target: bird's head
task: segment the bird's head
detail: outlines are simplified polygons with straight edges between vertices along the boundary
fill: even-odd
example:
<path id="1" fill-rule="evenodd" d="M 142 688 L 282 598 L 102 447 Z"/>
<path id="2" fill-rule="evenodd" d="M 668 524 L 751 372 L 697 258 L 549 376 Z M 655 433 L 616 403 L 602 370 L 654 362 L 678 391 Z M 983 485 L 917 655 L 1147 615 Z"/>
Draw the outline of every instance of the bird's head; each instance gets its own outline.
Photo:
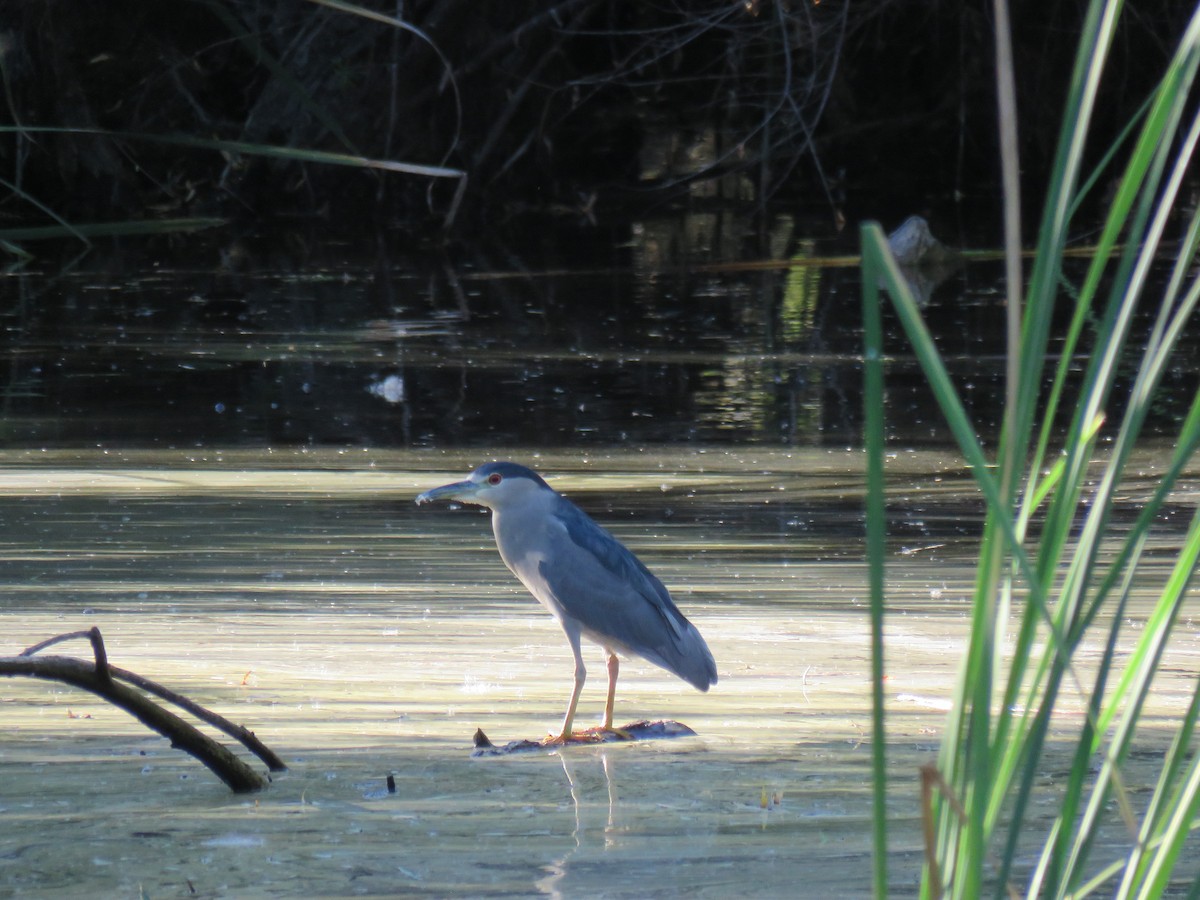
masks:
<path id="1" fill-rule="evenodd" d="M 476 469 L 465 480 L 437 487 L 420 494 L 415 500 L 418 505 L 440 499 L 448 499 L 495 509 L 526 500 L 534 493 L 552 490 L 542 478 L 531 469 L 512 462 L 501 461 L 488 463 Z"/>

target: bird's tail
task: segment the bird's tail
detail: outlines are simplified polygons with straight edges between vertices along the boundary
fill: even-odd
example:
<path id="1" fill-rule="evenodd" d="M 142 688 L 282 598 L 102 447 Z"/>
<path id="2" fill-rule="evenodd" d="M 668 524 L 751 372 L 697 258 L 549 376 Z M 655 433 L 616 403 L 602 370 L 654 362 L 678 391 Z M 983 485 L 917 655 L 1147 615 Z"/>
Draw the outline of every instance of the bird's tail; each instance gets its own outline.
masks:
<path id="1" fill-rule="evenodd" d="M 692 623 L 687 622 L 685 631 L 669 647 L 661 660 L 653 660 L 699 690 L 706 691 L 718 682 L 717 671 L 714 659 L 703 637 Z"/>

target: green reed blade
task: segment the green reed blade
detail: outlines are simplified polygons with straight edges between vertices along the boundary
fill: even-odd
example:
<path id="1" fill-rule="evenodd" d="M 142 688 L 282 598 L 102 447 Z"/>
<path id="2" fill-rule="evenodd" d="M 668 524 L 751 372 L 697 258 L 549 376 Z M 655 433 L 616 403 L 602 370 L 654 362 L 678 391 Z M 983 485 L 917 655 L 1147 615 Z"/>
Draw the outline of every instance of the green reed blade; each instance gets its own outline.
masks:
<path id="1" fill-rule="evenodd" d="M 863 318 L 864 322 L 864 411 L 867 460 L 867 489 L 866 526 L 871 645 L 873 818 L 873 888 L 875 897 L 882 900 L 888 896 L 887 854 L 886 747 L 884 680 L 884 592 L 886 541 L 886 491 L 883 465 L 884 445 L 883 336 L 879 292 L 876 279 L 865 274 L 880 267 L 877 250 L 864 242 Z"/>

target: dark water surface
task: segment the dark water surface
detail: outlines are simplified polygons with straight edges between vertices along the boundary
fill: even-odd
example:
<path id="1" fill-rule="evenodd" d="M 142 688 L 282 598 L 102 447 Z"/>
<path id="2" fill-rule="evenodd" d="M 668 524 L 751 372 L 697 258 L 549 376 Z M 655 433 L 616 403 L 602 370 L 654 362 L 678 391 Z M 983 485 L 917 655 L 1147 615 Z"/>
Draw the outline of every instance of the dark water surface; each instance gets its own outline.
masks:
<path id="1" fill-rule="evenodd" d="M 143 244 L 122 252 L 94 250 L 64 273 L 47 261 L 0 275 L 0 362 L 4 372 L 4 446 L 204 447 L 306 445 L 447 447 L 579 447 L 675 443 L 849 446 L 860 441 L 860 298 L 853 238 L 804 238 L 790 217 L 780 216 L 761 248 L 748 249 L 746 236 L 716 214 L 639 225 L 614 248 L 594 233 L 588 242 L 525 253 L 450 250 L 419 254 L 326 242 Z M 999 263 L 975 262 L 932 290 L 926 314 L 982 436 L 994 433 L 1000 396 L 1004 305 Z M 949 439 L 899 335 L 888 377 L 892 435 L 901 445 L 943 445 Z M 1159 424 L 1171 424 L 1188 401 L 1197 381 L 1194 369 L 1174 372 L 1164 388 Z"/>

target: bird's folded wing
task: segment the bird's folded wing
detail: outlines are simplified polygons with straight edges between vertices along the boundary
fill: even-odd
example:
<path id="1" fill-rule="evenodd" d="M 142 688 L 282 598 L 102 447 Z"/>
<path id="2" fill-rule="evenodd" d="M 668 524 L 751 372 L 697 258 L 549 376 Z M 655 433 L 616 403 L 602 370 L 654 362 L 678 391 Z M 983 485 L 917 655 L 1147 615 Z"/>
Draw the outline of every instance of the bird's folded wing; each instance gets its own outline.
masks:
<path id="1" fill-rule="evenodd" d="M 665 642 L 677 644 L 689 629 L 689 624 L 672 600 L 665 586 L 630 551 L 573 505 L 565 504 L 555 515 L 565 529 L 553 539 L 570 545 L 571 549 L 550 555 L 552 559 L 569 560 L 568 564 L 541 565 L 541 573 L 546 583 L 566 610 L 589 630 L 612 637 L 634 650 L 654 635 L 654 644 Z"/>

